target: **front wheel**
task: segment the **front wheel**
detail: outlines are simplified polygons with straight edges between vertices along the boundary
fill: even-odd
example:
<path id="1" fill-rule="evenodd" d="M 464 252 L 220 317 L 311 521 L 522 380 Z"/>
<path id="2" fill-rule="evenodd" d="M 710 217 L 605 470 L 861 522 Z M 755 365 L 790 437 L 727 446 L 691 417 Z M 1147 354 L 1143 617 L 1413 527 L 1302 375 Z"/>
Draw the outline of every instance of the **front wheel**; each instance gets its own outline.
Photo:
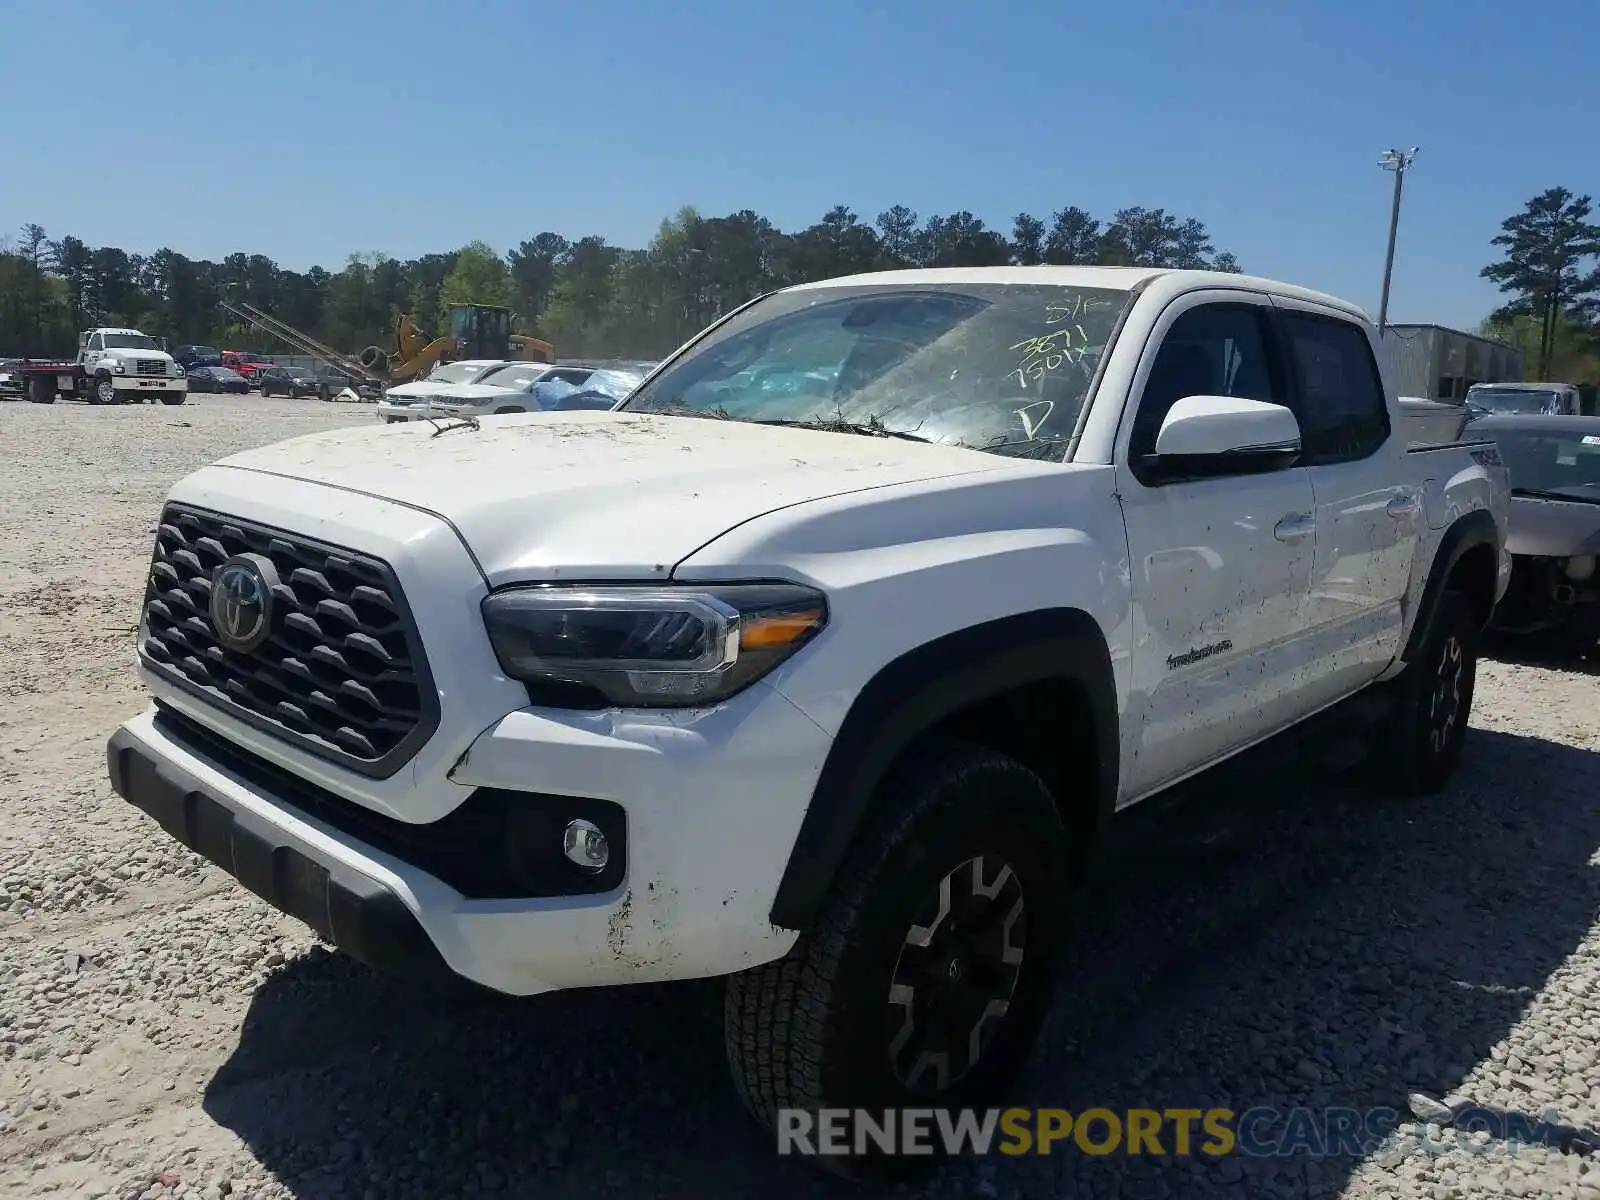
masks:
<path id="1" fill-rule="evenodd" d="M 113 404 L 118 403 L 119 399 L 117 390 L 111 377 L 107 375 L 98 377 L 95 381 L 92 392 L 92 397 L 95 403 L 104 404 Z"/>
<path id="2" fill-rule="evenodd" d="M 160 399 L 163 404 L 168 405 L 180 405 L 186 402 L 187 393 L 182 391 L 169 391 L 160 394 Z"/>
<path id="3" fill-rule="evenodd" d="M 1395 713 L 1388 727 L 1386 752 L 1376 761 L 1377 782 L 1384 790 L 1406 795 L 1425 795 L 1439 792 L 1454 774 L 1462 753 L 1473 699 L 1481 628 L 1470 601 L 1459 591 L 1447 590 L 1441 595 L 1430 632 L 1416 660 L 1394 681 Z"/>
<path id="4" fill-rule="evenodd" d="M 752 1114 L 772 1133 L 794 1125 L 779 1110 L 868 1109 L 879 1120 L 887 1108 L 989 1108 L 1004 1096 L 1032 1049 L 1055 983 L 1072 871 L 1063 823 L 1050 793 L 1036 774 L 1012 758 L 978 747 L 953 744 L 911 761 L 885 781 L 879 813 L 848 857 L 817 921 L 784 958 L 729 978 L 725 1001 L 725 1045 L 737 1091 Z M 867 1156 L 830 1157 L 812 1140 L 817 1164 L 844 1175 L 914 1170 L 919 1158 L 883 1158 L 867 1139 Z"/>

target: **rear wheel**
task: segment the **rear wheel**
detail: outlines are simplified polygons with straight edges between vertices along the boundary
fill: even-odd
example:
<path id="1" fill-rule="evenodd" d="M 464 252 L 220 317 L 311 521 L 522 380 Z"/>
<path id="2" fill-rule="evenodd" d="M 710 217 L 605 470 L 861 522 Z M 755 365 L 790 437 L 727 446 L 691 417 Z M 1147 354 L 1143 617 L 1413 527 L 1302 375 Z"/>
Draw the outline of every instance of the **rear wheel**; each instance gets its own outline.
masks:
<path id="1" fill-rule="evenodd" d="M 1385 790 L 1410 796 L 1438 793 L 1454 775 L 1462 753 L 1473 699 L 1481 629 L 1472 605 L 1460 591 L 1446 590 L 1441 596 L 1429 634 L 1417 657 L 1394 682 L 1395 712 L 1388 728 L 1386 751 L 1376 762 L 1378 784 Z"/>
<path id="2" fill-rule="evenodd" d="M 55 381 L 53 376 L 35 373 L 28 377 L 28 398 L 31 402 L 41 404 L 53 404 L 56 398 Z"/>
<path id="3" fill-rule="evenodd" d="M 1033 1047 L 1055 983 L 1071 871 L 1063 825 L 1049 792 L 1037 775 L 1013 759 L 976 746 L 952 745 L 909 762 L 885 782 L 881 814 L 853 849 L 817 922 L 783 959 L 731 977 L 725 994 L 725 1038 L 734 1083 L 746 1107 L 770 1131 L 779 1132 L 779 1110 L 868 1109 L 990 1107 L 1005 1094 Z M 920 1157 L 883 1158 L 869 1143 L 867 1156 L 817 1157 L 818 1164 L 846 1176 L 916 1170 Z"/>
<path id="4" fill-rule="evenodd" d="M 160 394 L 160 402 L 166 405 L 180 405 L 186 402 L 187 393 L 182 391 L 168 391 Z"/>

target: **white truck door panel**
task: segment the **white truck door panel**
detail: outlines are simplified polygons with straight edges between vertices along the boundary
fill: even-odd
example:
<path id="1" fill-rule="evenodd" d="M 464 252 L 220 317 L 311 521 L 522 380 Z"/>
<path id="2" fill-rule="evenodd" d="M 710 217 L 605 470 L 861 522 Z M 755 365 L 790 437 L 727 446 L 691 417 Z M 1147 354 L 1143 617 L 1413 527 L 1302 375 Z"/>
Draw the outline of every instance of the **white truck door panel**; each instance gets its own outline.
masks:
<path id="1" fill-rule="evenodd" d="M 1404 603 L 1424 517 L 1423 495 L 1407 469 L 1403 431 L 1396 426 L 1384 374 L 1365 326 L 1337 312 L 1281 296 L 1275 298 L 1282 343 L 1289 365 L 1305 446 L 1302 462 L 1309 470 L 1316 511 L 1315 559 L 1304 618 L 1315 663 L 1312 699 L 1317 706 L 1333 701 L 1375 679 L 1399 652 L 1404 626 Z"/>
<path id="2" fill-rule="evenodd" d="M 1156 481 L 1139 467 L 1172 404 L 1188 395 L 1229 395 L 1282 403 L 1285 383 L 1269 339 L 1270 302 L 1254 294 L 1207 290 L 1175 302 L 1157 324 L 1142 354 L 1118 442 L 1118 487 L 1129 547 L 1134 610 L 1129 718 L 1124 724 L 1122 801 L 1128 804 L 1301 716 L 1298 681 L 1307 658 L 1301 611 L 1310 587 L 1316 533 L 1311 475 L 1304 468 L 1168 482 Z"/>

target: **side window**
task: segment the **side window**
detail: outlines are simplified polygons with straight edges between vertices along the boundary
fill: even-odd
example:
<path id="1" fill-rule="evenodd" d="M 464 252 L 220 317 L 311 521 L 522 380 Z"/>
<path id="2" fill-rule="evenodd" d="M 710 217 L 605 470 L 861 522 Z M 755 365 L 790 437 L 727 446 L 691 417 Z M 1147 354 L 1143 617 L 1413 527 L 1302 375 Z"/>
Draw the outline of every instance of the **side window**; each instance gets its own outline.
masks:
<path id="1" fill-rule="evenodd" d="M 1156 437 L 1167 414 L 1176 402 L 1192 395 L 1221 395 L 1277 403 L 1288 403 L 1269 346 L 1263 309 L 1248 305 L 1213 304 L 1196 307 L 1180 315 L 1165 335 L 1141 395 L 1129 443 L 1130 461 L 1136 463 L 1144 456 L 1154 453 Z"/>
<path id="2" fill-rule="evenodd" d="M 91 336 L 88 341 L 86 348 L 87 352 L 98 352 L 102 350 L 102 335 L 97 333 Z"/>
<path id="3" fill-rule="evenodd" d="M 1306 466 L 1361 460 L 1376 452 L 1390 436 L 1389 416 L 1380 374 L 1366 334 L 1360 327 L 1339 319 L 1287 310 L 1281 314 L 1291 362 L 1297 378 Z"/>

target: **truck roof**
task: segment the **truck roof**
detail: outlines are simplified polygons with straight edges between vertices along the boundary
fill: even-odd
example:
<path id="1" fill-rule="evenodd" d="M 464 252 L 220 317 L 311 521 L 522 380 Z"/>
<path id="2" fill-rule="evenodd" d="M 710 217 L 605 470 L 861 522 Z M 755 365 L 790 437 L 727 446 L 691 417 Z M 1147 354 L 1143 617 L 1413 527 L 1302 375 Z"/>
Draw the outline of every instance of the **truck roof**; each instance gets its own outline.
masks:
<path id="1" fill-rule="evenodd" d="M 91 333 L 108 334 L 116 334 L 145 336 L 140 330 L 122 327 L 97 327 L 89 332 Z"/>
<path id="2" fill-rule="evenodd" d="M 1340 297 L 1265 277 L 1210 270 L 1103 266 L 1061 266 L 1043 265 L 945 268 L 917 268 L 872 272 L 793 285 L 788 291 L 818 290 L 841 285 L 995 284 L 1071 286 L 1093 288 L 1127 289 L 1159 279 L 1170 281 L 1175 293 L 1208 286 L 1271 292 L 1337 308 L 1370 323 L 1370 319 L 1363 309 Z"/>

